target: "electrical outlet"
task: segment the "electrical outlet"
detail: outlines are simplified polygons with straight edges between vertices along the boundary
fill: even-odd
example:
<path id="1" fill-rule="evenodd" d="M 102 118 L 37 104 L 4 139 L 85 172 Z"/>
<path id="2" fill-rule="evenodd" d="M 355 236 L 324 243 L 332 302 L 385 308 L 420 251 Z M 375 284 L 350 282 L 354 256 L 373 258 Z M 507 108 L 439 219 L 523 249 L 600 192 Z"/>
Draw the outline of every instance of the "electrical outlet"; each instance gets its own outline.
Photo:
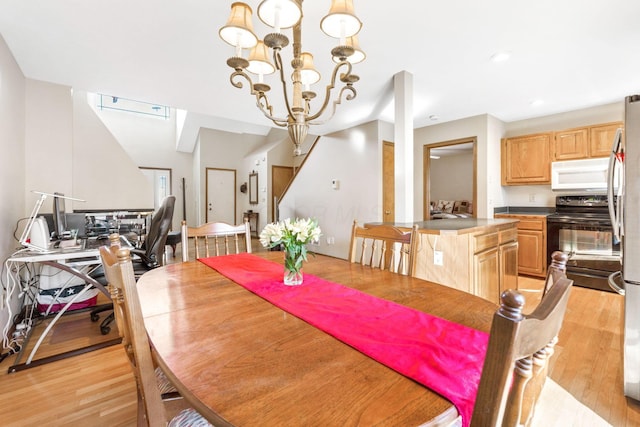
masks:
<path id="1" fill-rule="evenodd" d="M 443 264 L 443 252 L 441 251 L 436 251 L 438 250 L 434 251 L 434 265 L 438 266 L 442 266 Z"/>

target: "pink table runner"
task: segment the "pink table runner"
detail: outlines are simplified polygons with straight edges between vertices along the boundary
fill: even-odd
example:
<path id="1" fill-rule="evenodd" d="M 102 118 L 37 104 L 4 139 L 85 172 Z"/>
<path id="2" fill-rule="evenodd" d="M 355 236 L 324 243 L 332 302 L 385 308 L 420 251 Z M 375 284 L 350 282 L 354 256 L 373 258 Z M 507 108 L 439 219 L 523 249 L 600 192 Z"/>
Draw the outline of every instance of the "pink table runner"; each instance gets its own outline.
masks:
<path id="1" fill-rule="evenodd" d="M 249 254 L 200 258 L 201 262 L 278 307 L 331 335 L 381 363 L 431 389 L 451 401 L 461 414 L 463 425 L 469 426 L 488 342 L 488 334 L 357 290 L 305 273 L 303 285 L 290 287 L 283 284 L 283 265 Z"/>

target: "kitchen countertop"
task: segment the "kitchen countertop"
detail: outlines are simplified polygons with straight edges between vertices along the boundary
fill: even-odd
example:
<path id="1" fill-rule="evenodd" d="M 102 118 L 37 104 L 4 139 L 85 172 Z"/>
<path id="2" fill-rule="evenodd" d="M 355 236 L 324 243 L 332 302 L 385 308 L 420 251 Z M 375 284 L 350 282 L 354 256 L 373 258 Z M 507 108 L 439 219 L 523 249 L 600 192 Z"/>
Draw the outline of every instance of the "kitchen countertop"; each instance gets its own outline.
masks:
<path id="1" fill-rule="evenodd" d="M 555 207 L 535 207 L 527 206 L 523 207 L 513 206 L 508 206 L 506 207 L 500 207 L 494 209 L 494 215 L 500 214 L 523 215 L 550 215 L 555 213 Z"/>
<path id="2" fill-rule="evenodd" d="M 375 222 L 367 223 L 364 225 L 383 225 L 381 224 L 391 225 L 403 229 L 411 229 L 413 225 L 417 225 L 420 233 L 433 234 L 464 234 L 477 232 L 488 227 L 507 227 L 511 224 L 515 224 L 519 220 L 509 219 L 489 219 L 467 218 L 454 218 L 450 219 L 442 219 L 423 221 L 419 221 L 411 223 L 381 222 Z"/>

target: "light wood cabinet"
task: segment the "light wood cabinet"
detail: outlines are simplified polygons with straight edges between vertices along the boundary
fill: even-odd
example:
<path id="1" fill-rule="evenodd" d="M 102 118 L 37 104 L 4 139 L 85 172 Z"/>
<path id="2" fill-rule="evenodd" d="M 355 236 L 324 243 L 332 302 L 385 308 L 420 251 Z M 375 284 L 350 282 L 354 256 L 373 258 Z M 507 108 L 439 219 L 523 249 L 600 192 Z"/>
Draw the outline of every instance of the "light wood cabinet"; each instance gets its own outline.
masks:
<path id="1" fill-rule="evenodd" d="M 546 241 L 546 216 L 540 215 L 496 214 L 495 218 L 501 218 L 518 219 L 517 229 L 518 251 L 518 258 L 517 262 L 519 274 L 530 275 L 540 277 L 545 277 L 547 268 Z"/>
<path id="2" fill-rule="evenodd" d="M 474 255 L 473 256 L 474 278 L 475 290 L 474 294 L 490 301 L 496 301 L 496 295 L 500 295 L 499 266 L 499 257 L 498 248 L 496 247 Z"/>
<path id="3" fill-rule="evenodd" d="M 622 122 L 607 123 L 565 130 L 505 138 L 501 139 L 501 182 L 503 186 L 510 185 L 538 185 L 551 183 L 551 162 L 589 158 L 604 157 L 609 155 L 615 134 L 618 128 L 623 126 Z"/>
<path id="4" fill-rule="evenodd" d="M 588 156 L 589 140 L 589 132 L 587 128 L 581 128 L 557 132 L 556 132 L 552 150 L 553 156 L 553 160 L 556 161 L 584 158 Z"/>
<path id="5" fill-rule="evenodd" d="M 491 226 L 485 226 L 466 232 L 462 230 L 437 234 L 421 231 L 415 273 L 416 277 L 459 289 L 481 297 L 498 304 L 501 293 L 508 288 L 517 289 L 518 255 L 518 231 L 515 221 Z M 442 265 L 434 264 L 434 251 L 442 252 Z"/>
<path id="6" fill-rule="evenodd" d="M 518 258 L 520 250 L 519 247 L 520 245 L 517 236 L 514 241 L 507 242 L 500 245 L 499 250 L 499 255 L 500 275 L 501 281 L 499 294 L 508 289 L 518 289 Z"/>
<path id="7" fill-rule="evenodd" d="M 552 147 L 552 161 L 558 161 L 602 157 L 606 157 L 609 155 L 615 134 L 617 129 L 622 126 L 622 122 L 612 122 L 603 124 L 579 128 L 560 131 L 555 133 Z"/>
<path id="8" fill-rule="evenodd" d="M 614 139 L 617 129 L 623 127 L 623 122 L 615 122 L 591 127 L 589 129 L 590 134 L 589 147 L 589 151 L 590 157 L 608 157 L 611 151 Z"/>
<path id="9" fill-rule="evenodd" d="M 474 245 L 476 251 L 473 256 L 473 262 L 475 294 L 491 301 L 499 302 L 501 293 L 507 289 L 517 289 L 518 261 L 519 242 L 517 238 L 518 234 L 515 226 L 486 234 L 480 234 L 473 237 Z"/>
<path id="10" fill-rule="evenodd" d="M 510 138 L 506 138 L 501 141 L 501 155 L 502 185 L 550 184 L 551 180 L 550 167 L 550 146 L 553 133 L 542 133 L 540 134 L 530 135 Z"/>

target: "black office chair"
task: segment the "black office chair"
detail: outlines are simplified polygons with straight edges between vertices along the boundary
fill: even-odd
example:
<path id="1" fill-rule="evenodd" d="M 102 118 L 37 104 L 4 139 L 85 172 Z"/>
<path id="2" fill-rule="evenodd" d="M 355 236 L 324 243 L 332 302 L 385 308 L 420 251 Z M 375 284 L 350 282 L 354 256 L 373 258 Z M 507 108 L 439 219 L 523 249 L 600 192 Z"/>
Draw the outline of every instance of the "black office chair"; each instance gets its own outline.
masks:
<path id="1" fill-rule="evenodd" d="M 163 199 L 161 205 L 152 217 L 150 226 L 143 243 L 139 249 L 130 249 L 131 256 L 136 256 L 133 260 L 134 271 L 136 279 L 146 272 L 152 269 L 163 265 L 163 258 L 167 237 L 171 228 L 175 201 L 175 196 L 169 195 Z M 95 322 L 99 320 L 99 313 L 113 309 L 113 304 L 109 303 L 94 308 L 91 312 L 91 320 Z M 114 313 L 112 312 L 101 322 L 100 329 L 102 334 L 105 335 L 109 333 L 111 329 L 110 325 L 114 320 Z M 106 285 L 106 278 L 104 274 L 104 270 L 100 267 L 93 272 L 91 276 L 100 283 Z"/>

